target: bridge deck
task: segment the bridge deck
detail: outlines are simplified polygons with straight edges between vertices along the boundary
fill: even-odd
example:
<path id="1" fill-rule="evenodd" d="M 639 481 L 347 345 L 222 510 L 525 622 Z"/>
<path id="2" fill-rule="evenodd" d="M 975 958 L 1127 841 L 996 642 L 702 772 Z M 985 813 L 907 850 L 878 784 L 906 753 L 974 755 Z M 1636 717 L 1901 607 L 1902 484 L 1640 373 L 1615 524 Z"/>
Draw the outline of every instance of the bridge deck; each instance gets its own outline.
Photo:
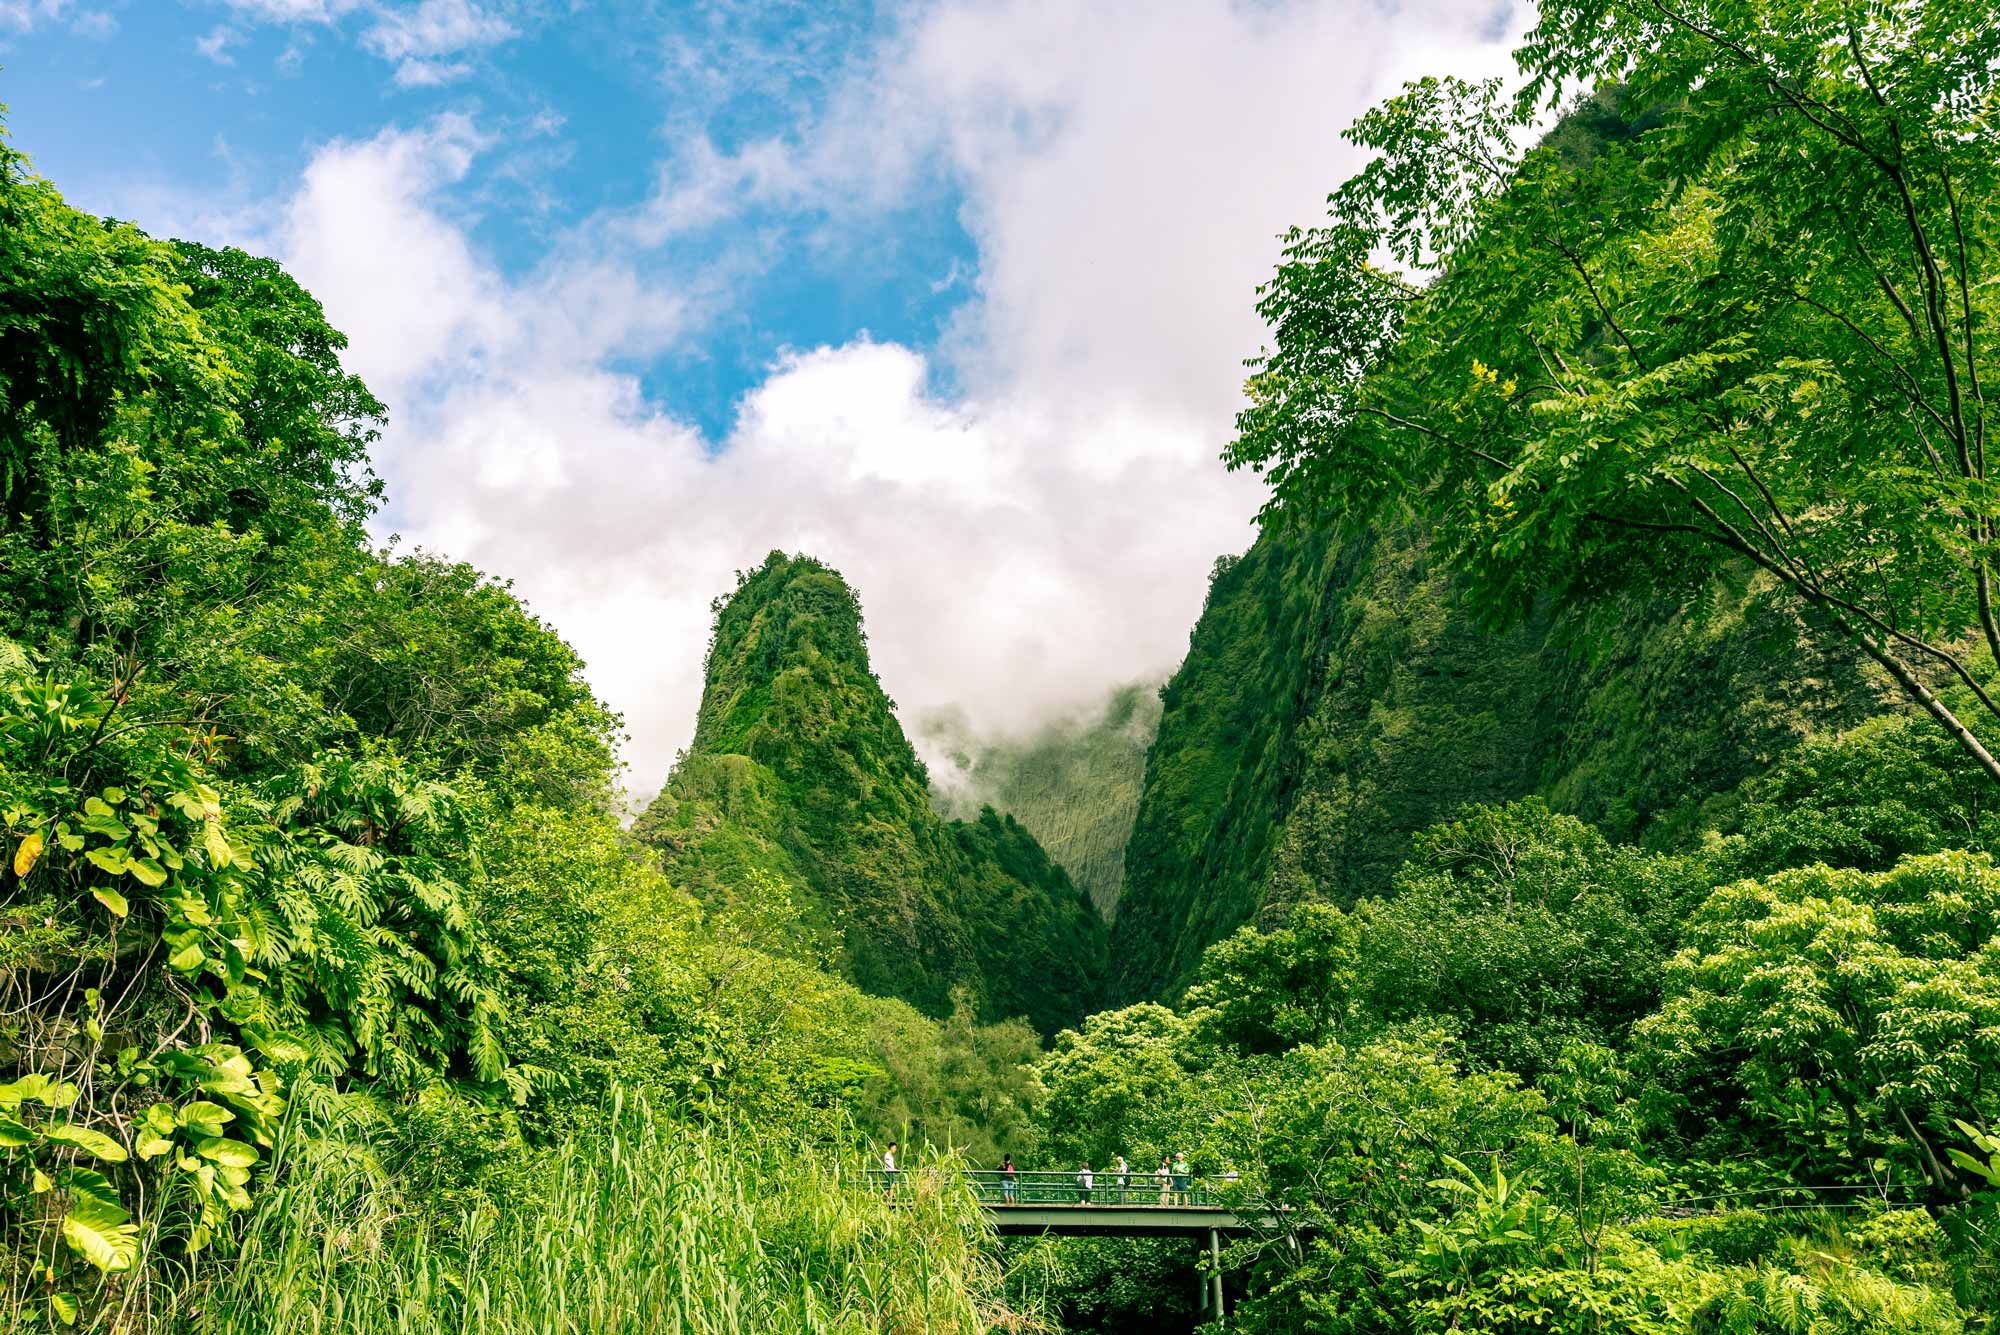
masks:
<path id="1" fill-rule="evenodd" d="M 990 1201 L 985 1204 L 1000 1234 L 1007 1236 L 1045 1235 L 1088 1236 L 1175 1236 L 1205 1238 L 1210 1234 L 1276 1230 L 1275 1217 L 1214 1206 L 1161 1206 L 1154 1203 L 1125 1205 L 1107 1204 L 1018 1203 L 1010 1204 Z"/>

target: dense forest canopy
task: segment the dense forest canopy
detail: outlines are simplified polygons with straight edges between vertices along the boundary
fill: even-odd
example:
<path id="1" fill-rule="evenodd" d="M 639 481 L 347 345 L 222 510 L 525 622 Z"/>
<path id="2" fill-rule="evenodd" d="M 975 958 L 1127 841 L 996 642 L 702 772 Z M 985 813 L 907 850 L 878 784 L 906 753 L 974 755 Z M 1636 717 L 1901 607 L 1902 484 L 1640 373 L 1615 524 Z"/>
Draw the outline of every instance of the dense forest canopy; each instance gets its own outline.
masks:
<path id="1" fill-rule="evenodd" d="M 1329 222 L 1288 236 L 1230 463 L 1264 470 L 1273 496 L 1258 543 L 1218 562 L 1187 658 L 1152 708 L 1135 696 L 1078 730 L 962 759 L 1006 803 L 949 818 L 871 666 L 858 590 L 817 558 L 773 552 L 718 594 L 696 736 L 646 813 L 620 824 L 619 717 L 591 692 L 577 654 L 500 580 L 438 554 L 376 547 L 370 450 L 385 419 L 319 304 L 275 263 L 87 216 L 0 149 L 0 1311 L 8 1329 L 134 1332 L 1192 1331 L 1218 1291 L 1230 1326 L 1272 1335 L 1982 1333 L 2000 1314 L 2000 836 L 1994 808 L 1996 503 L 1985 473 L 2000 21 L 1977 2 L 1550 0 L 1520 53 L 1520 87 L 1419 80 L 1355 126 L 1370 165 L 1334 192 Z M 1056 1169 L 1057 1207 L 1089 1211 L 1090 1173 L 1189 1174 L 1245 1220 L 1219 1258 L 1178 1240 L 998 1237 L 966 1169 Z M 1095 905 L 1052 848 L 1091 860 Z"/>

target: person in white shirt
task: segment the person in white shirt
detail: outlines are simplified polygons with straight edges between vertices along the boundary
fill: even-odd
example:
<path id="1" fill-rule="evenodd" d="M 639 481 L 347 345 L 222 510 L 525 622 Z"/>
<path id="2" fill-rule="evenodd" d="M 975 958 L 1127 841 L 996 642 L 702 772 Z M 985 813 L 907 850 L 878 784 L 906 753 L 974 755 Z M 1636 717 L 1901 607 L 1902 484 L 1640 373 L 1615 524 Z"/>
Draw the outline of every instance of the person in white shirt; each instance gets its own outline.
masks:
<path id="1" fill-rule="evenodd" d="M 1128 1191 L 1130 1184 L 1130 1175 L 1127 1161 L 1121 1153 L 1116 1158 L 1116 1185 L 1118 1194 L 1116 1203 L 1122 1205 L 1126 1203 Z"/>
<path id="2" fill-rule="evenodd" d="M 894 1203 L 898 1178 L 896 1158 L 897 1144 L 890 1141 L 882 1156 L 882 1169 L 885 1187 L 885 1200 Z"/>
<path id="3" fill-rule="evenodd" d="M 1086 1160 L 1076 1177 L 1079 1193 L 1079 1202 L 1084 1205 L 1088 1205 L 1092 1203 L 1093 1172 Z"/>

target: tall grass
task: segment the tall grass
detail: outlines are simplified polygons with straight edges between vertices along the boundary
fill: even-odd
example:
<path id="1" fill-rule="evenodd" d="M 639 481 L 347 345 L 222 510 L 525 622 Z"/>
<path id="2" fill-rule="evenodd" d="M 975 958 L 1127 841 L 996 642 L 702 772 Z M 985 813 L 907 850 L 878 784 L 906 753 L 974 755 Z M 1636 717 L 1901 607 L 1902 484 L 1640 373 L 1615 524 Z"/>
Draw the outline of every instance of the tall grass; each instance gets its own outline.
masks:
<path id="1" fill-rule="evenodd" d="M 262 1199 L 233 1254 L 179 1279 L 161 1304 L 160 1329 L 200 1335 L 696 1335 L 1020 1330 L 1034 1325 L 1006 1308 L 991 1224 L 945 1164 L 913 1172 L 892 1209 L 830 1156 L 808 1148 L 772 1146 L 667 1121 L 638 1104 L 617 1110 L 600 1131 L 573 1139 L 547 1156 L 517 1205 L 476 1209 L 448 1228 L 403 1213 L 363 1162 L 346 1169 L 323 1157 Z"/>

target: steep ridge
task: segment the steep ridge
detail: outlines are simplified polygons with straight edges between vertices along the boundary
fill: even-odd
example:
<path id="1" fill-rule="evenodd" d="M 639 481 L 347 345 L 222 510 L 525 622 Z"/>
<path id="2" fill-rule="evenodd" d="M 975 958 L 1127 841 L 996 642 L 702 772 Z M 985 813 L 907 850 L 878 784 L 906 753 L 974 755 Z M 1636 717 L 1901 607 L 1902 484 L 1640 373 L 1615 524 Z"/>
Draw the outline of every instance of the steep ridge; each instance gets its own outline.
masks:
<path id="1" fill-rule="evenodd" d="M 1094 711 L 1049 722 L 1025 736 L 986 736 L 973 732 L 960 713 L 942 713 L 922 719 L 916 728 L 928 754 L 944 759 L 943 774 L 933 767 L 932 801 L 945 816 L 972 819 L 986 805 L 1019 819 L 1086 892 L 1107 921 L 1114 915 L 1123 879 L 1126 844 L 1132 831 L 1147 755 L 1162 715 L 1158 682 L 1142 682 L 1116 687 Z"/>
<path id="2" fill-rule="evenodd" d="M 988 1016 L 1024 1016 L 1044 1033 L 1075 1021 L 1101 997 L 1107 931 L 1086 897 L 1017 821 L 985 810 L 972 821 L 945 821 L 930 806 L 927 778 L 870 666 L 857 595 L 836 572 L 809 557 L 773 553 L 719 601 L 696 734 L 658 798 L 634 826 L 635 836 L 662 851 L 666 870 L 679 884 L 713 904 L 764 877 L 787 885 L 808 931 L 832 946 L 838 966 L 865 991 L 904 998 L 934 1014 L 947 1012 L 954 987 L 970 987 Z"/>
<path id="3" fill-rule="evenodd" d="M 1857 666 L 1802 641 L 1796 621 L 1754 582 L 1697 622 L 1640 608 L 1598 609 L 1595 622 L 1553 608 L 1507 631 L 1481 630 L 1463 608 L 1452 573 L 1429 560 L 1425 530 L 1412 526 L 1354 537 L 1267 531 L 1241 559 L 1220 561 L 1184 663 L 1169 684 L 1128 851 L 1124 892 L 1112 933 L 1118 998 L 1172 995 L 1190 978 L 1206 946 L 1246 922 L 1274 920 L 1301 898 L 1347 902 L 1383 892 L 1412 835 L 1466 805 L 1538 794 L 1617 838 L 1666 847 L 1690 836 L 1737 784 L 1819 729 L 1846 726 L 1890 705 L 1886 692 Z"/>

